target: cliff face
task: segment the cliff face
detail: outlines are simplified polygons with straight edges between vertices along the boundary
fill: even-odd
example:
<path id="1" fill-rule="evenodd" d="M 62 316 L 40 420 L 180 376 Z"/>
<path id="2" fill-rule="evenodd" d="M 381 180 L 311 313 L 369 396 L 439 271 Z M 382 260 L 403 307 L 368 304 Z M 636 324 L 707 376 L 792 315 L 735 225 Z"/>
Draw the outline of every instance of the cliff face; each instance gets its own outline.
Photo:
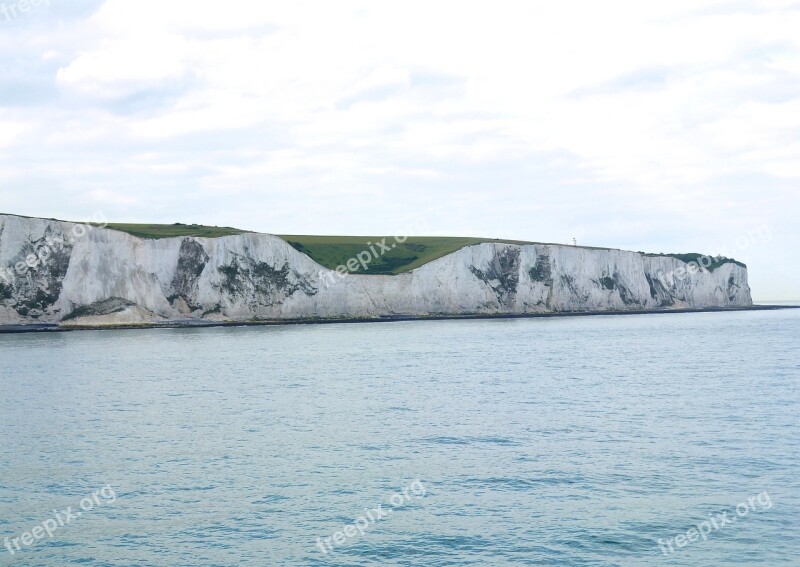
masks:
<path id="1" fill-rule="evenodd" d="M 109 324 L 191 319 L 230 321 L 286 319 L 485 314 L 510 314 L 595 311 L 630 311 L 663 308 L 752 306 L 746 268 L 730 261 L 710 270 L 686 271 L 687 264 L 675 258 L 647 256 L 634 252 L 555 245 L 517 245 L 488 243 L 467 247 L 402 275 L 340 275 L 324 268 L 277 237 L 264 234 L 246 234 L 213 239 L 193 237 L 146 240 L 113 230 L 96 228 L 86 231 L 74 223 L 0 215 L 0 324 L 43 323 Z"/>

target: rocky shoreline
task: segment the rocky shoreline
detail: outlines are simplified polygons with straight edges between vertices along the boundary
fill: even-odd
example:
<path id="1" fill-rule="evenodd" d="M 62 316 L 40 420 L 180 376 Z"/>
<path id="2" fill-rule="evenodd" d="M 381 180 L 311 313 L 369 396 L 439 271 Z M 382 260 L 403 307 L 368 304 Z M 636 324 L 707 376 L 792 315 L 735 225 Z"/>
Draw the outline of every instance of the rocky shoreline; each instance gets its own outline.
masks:
<path id="1" fill-rule="evenodd" d="M 745 307 L 724 307 L 669 309 L 659 309 L 636 311 L 605 311 L 511 314 L 404 316 L 369 318 L 345 318 L 242 321 L 182 320 L 128 324 L 87 325 L 73 324 L 43 324 L 39 323 L 27 324 L 0 325 L 0 334 L 111 330 L 201 328 L 265 326 L 368 323 L 424 321 L 465 320 L 484 320 L 563 317 L 641 315 L 654 314 L 718 313 L 723 312 L 758 311 L 768 311 L 794 309 L 800 309 L 800 305 L 756 305 Z"/>

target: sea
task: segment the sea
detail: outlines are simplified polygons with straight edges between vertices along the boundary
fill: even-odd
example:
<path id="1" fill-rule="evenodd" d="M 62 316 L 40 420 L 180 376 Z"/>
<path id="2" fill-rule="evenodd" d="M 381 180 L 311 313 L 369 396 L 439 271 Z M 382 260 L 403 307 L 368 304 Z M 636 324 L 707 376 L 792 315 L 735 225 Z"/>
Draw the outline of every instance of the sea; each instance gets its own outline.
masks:
<path id="1" fill-rule="evenodd" d="M 800 309 L 768 311 L 172 329 L 60 332 L 0 335 L 0 566 L 347 566 L 370 565 L 445 566 L 486 565 L 635 566 L 800 565 Z"/>

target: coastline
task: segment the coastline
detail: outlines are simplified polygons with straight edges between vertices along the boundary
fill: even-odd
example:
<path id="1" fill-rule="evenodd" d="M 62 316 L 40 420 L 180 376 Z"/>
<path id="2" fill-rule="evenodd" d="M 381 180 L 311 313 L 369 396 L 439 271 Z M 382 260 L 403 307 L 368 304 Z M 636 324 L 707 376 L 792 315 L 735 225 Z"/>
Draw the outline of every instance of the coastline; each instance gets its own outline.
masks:
<path id="1" fill-rule="evenodd" d="M 708 313 L 750 311 L 767 311 L 791 309 L 800 309 L 800 305 L 783 305 L 772 304 L 741 307 L 722 307 L 612 311 L 554 312 L 544 313 L 514 314 L 480 314 L 409 316 L 395 316 L 372 318 L 341 318 L 287 319 L 247 321 L 216 321 L 199 319 L 177 320 L 169 320 L 158 322 L 113 324 L 105 325 L 63 325 L 58 323 L 0 324 L 0 334 L 12 334 L 54 332 L 112 330 L 157 329 L 265 326 L 369 323 L 413 321 L 472 320 L 515 319 L 566 317 L 597 316 L 612 316 L 660 314 Z"/>

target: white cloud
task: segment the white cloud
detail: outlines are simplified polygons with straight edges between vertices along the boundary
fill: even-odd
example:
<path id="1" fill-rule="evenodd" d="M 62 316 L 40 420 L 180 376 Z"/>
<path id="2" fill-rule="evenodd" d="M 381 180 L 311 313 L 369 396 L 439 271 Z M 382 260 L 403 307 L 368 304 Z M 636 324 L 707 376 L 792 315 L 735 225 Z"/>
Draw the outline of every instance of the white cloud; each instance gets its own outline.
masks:
<path id="1" fill-rule="evenodd" d="M 97 48 L 80 55 L 67 66 L 60 69 L 57 74 L 57 82 L 60 86 L 77 92 L 82 95 L 106 97 L 123 96 L 142 89 L 161 85 L 168 81 L 178 80 L 186 70 L 189 51 L 188 42 L 181 36 L 151 33 L 141 33 L 122 40 L 109 39 L 101 41 Z"/>
<path id="2" fill-rule="evenodd" d="M 492 3 L 448 0 L 437 2 L 300 1 L 296 2 L 108 0 L 93 14 L 65 25 L 32 23 L 0 41 L 0 47 L 11 55 L 0 64 L 1 93 L 14 93 L 11 103 L 0 97 L 0 169 L 12 182 L 7 191 L 33 190 L 29 214 L 57 214 L 36 208 L 67 185 L 72 197 L 57 208 L 79 218 L 94 200 L 106 199 L 109 215 L 149 221 L 160 214 L 179 222 L 181 209 L 208 222 L 290 232 L 379 232 L 398 215 L 429 214 L 437 234 L 469 228 L 496 236 L 566 241 L 574 235 L 601 245 L 653 245 L 665 250 L 703 247 L 713 227 L 721 239 L 734 237 L 744 221 L 786 223 L 785 212 L 775 202 L 797 204 L 795 184 L 800 180 L 800 38 L 800 9 L 790 1 L 735 2 L 684 0 L 660 4 L 629 0 L 540 3 L 504 0 Z M 209 198 L 215 191 L 237 196 L 223 211 Z M 136 198 L 121 198 L 135 186 Z"/>
<path id="3" fill-rule="evenodd" d="M 12 146 L 16 139 L 26 130 L 27 124 L 23 122 L 18 122 L 7 120 L 3 120 L 1 115 L 0 118 L 0 148 Z"/>

